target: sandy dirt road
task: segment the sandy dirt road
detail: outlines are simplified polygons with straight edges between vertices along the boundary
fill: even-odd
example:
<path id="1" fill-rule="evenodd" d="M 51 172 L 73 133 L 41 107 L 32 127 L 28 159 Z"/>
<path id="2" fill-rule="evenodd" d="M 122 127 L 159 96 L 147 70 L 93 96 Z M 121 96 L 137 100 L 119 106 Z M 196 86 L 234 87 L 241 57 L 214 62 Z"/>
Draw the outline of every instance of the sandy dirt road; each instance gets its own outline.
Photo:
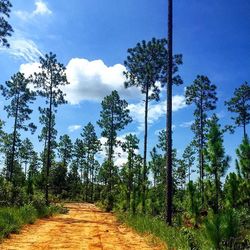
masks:
<path id="1" fill-rule="evenodd" d="M 13 234 L 0 245 L 0 250 L 46 250 L 50 249 L 57 250 L 63 249 L 74 250 L 127 250 L 135 249 L 136 250 L 157 250 L 164 249 L 160 246 L 153 246 L 143 237 L 139 235 L 132 230 L 118 223 L 113 215 L 102 211 L 92 204 L 77 204 L 68 204 L 69 212 L 68 214 L 60 215 L 47 219 L 38 220 L 34 225 L 28 225 L 23 228 L 19 234 Z"/>

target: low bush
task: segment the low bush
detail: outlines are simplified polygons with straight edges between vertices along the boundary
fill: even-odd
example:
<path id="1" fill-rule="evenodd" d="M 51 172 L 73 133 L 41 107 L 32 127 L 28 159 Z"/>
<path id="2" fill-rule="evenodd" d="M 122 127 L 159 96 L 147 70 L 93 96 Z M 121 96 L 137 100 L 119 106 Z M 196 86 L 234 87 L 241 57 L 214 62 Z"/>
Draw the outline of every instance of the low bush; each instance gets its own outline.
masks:
<path id="1" fill-rule="evenodd" d="M 20 208 L 19 209 L 20 218 L 22 219 L 22 223 L 25 224 L 33 224 L 37 218 L 37 214 L 38 214 L 36 209 L 30 204 L 26 205 Z"/>
<path id="2" fill-rule="evenodd" d="M 6 237 L 11 232 L 18 232 L 22 225 L 22 220 L 18 209 L 14 208 L 1 208 L 0 211 L 0 238 Z"/>

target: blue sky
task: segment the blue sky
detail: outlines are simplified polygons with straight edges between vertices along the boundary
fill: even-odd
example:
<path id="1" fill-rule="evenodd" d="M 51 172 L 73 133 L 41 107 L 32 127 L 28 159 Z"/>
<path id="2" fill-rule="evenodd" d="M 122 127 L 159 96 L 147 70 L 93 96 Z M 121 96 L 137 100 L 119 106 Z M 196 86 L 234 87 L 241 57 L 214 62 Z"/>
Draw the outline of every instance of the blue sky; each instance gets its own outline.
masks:
<path id="1" fill-rule="evenodd" d="M 59 107 L 57 115 L 57 122 L 58 136 L 67 133 L 74 139 L 79 136 L 82 127 L 90 121 L 94 123 L 99 119 L 100 105 L 102 98 L 114 89 L 118 90 L 122 97 L 127 99 L 134 121 L 120 135 L 130 132 L 136 132 L 141 140 L 141 145 L 143 140 L 143 106 L 142 97 L 137 90 L 124 90 L 122 72 L 124 68 L 123 63 L 127 55 L 127 49 L 134 46 L 143 39 L 149 40 L 153 37 L 162 38 L 167 36 L 167 0 L 161 0 L 74 0 L 70 2 L 65 0 L 14 0 L 10 20 L 15 32 L 10 40 L 11 48 L 7 49 L 0 48 L 0 82 L 2 83 L 19 70 L 27 74 L 32 73 L 37 67 L 37 60 L 39 56 L 51 51 L 57 54 L 58 60 L 67 66 L 67 74 L 70 84 L 66 90 L 69 104 Z M 207 75 L 213 83 L 217 85 L 219 101 L 216 112 L 219 116 L 222 124 L 231 123 L 230 116 L 224 106 L 224 101 L 230 98 L 235 88 L 245 81 L 249 81 L 250 59 L 250 0 L 206 0 L 202 1 L 194 0 L 175 0 L 174 5 L 174 53 L 182 53 L 184 63 L 180 68 L 180 74 L 184 81 L 184 85 L 174 88 L 174 111 L 173 115 L 174 131 L 174 145 L 180 154 L 193 137 L 188 125 L 193 119 L 193 107 L 187 107 L 183 96 L 185 87 L 193 81 L 197 74 Z M 149 152 L 157 141 L 157 131 L 165 127 L 165 93 L 163 90 L 160 102 L 151 104 L 149 112 Z M 243 129 L 239 128 L 234 135 L 225 135 L 225 145 L 227 154 L 235 158 L 235 149 L 240 143 Z M 38 116 L 37 107 L 45 104 L 39 99 L 34 105 L 33 119 L 38 125 Z M 39 151 L 43 145 L 36 139 L 40 130 L 40 126 L 32 139 Z M 6 130 L 11 131 L 14 122 L 9 120 L 6 125 Z M 0 96 L 1 110 L 5 101 Z M 1 118 L 6 120 L 6 115 L 1 111 Z M 100 137 L 100 129 L 96 126 L 97 132 Z"/>

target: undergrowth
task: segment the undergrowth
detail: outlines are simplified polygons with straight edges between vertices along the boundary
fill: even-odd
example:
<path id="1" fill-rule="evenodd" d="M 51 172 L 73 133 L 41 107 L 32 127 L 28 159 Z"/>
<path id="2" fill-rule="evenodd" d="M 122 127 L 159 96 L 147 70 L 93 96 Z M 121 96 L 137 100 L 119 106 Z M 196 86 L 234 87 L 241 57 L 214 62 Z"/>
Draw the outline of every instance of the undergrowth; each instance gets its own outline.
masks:
<path id="1" fill-rule="evenodd" d="M 41 206 L 37 206 L 37 207 L 33 204 L 29 204 L 21 207 L 0 207 L 0 239 L 2 239 L 7 236 L 11 233 L 18 233 L 22 227 L 26 224 L 33 224 L 38 218 L 49 217 L 55 214 L 62 213 L 66 213 L 67 211 L 63 206 L 59 205 Z"/>
<path id="2" fill-rule="evenodd" d="M 165 243 L 166 243 L 167 249 L 197 249 L 195 248 L 190 248 L 189 238 L 186 234 L 181 232 L 180 228 L 170 227 L 167 226 L 164 221 L 160 220 L 160 219 L 147 216 L 139 214 L 140 215 L 134 215 L 127 213 L 117 213 L 118 220 L 123 223 L 127 224 L 128 226 L 133 228 L 138 232 L 144 234 L 145 234 L 149 233 L 158 238 Z"/>

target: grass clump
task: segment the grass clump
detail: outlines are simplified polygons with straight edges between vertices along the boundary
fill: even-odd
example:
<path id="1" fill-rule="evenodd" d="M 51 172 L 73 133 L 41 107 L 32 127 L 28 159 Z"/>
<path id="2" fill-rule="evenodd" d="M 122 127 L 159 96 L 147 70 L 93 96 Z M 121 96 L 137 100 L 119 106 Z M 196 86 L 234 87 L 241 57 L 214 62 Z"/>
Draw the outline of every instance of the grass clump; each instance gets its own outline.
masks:
<path id="1" fill-rule="evenodd" d="M 148 234 L 148 233 L 158 238 L 163 242 L 166 243 L 168 249 L 190 249 L 190 247 L 187 236 L 181 232 L 180 228 L 170 227 L 167 226 L 165 222 L 158 218 L 147 216 L 141 214 L 137 215 L 135 215 L 128 213 L 118 213 L 117 216 L 119 221 L 120 221 L 135 229 L 138 232 L 144 234 Z"/>
<path id="2" fill-rule="evenodd" d="M 37 220 L 35 219 L 40 218 L 49 217 L 55 214 L 63 213 L 67 213 L 67 208 L 65 208 L 61 205 L 40 206 L 36 207 L 32 204 L 28 204 L 21 207 L 0 207 L 0 239 L 7 237 L 10 233 L 18 233 L 24 224 L 32 224 Z"/>
<path id="3" fill-rule="evenodd" d="M 12 232 L 17 232 L 20 230 L 22 223 L 22 219 L 20 215 L 20 211 L 17 210 L 19 209 L 13 208 L 0 208 L 0 238 L 6 237 L 7 236 Z"/>

